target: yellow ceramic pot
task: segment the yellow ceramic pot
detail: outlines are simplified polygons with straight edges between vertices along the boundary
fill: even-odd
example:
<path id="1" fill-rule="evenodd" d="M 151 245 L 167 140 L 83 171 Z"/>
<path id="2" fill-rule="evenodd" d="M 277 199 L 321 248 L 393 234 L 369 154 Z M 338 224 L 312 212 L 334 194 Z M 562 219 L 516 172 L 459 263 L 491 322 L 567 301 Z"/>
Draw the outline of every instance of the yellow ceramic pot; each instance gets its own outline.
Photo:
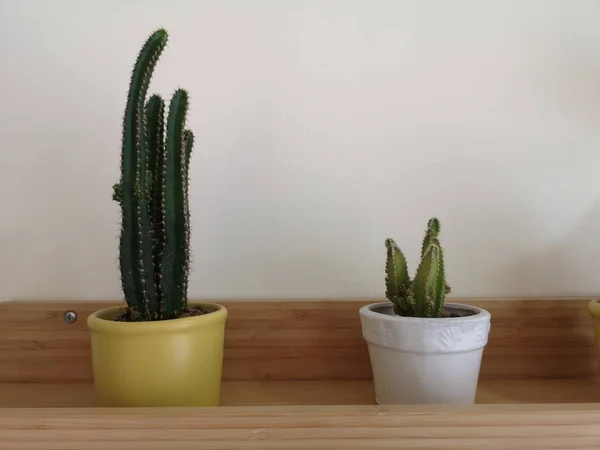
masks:
<path id="1" fill-rule="evenodd" d="M 100 401 L 107 406 L 215 406 L 219 405 L 222 368 L 225 326 L 227 311 L 225 307 L 210 303 L 189 303 L 211 312 L 202 315 L 162 321 L 138 322 L 119 322 L 112 320 L 124 311 L 120 306 L 99 310 L 88 317 L 87 323 L 91 333 L 92 363 L 95 388 Z"/>
<path id="2" fill-rule="evenodd" d="M 600 300 L 595 300 L 589 303 L 588 308 L 593 320 L 593 324 L 595 332 L 595 337 L 597 357 L 598 367 L 600 372 Z"/>

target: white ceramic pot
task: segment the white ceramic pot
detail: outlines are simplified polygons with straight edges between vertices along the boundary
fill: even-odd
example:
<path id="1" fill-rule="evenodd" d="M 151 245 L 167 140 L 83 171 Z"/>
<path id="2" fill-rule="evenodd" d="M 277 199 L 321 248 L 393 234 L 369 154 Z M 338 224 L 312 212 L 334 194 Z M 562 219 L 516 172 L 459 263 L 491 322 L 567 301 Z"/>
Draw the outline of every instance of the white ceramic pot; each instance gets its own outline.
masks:
<path id="1" fill-rule="evenodd" d="M 428 318 L 412 318 L 395 315 L 391 302 L 369 304 L 360 309 L 363 338 L 367 341 L 375 385 L 376 403 L 381 404 L 474 404 L 483 351 L 487 343 L 490 326 L 490 312 L 479 308 L 455 303 L 445 303 L 446 314 L 460 317 Z"/>

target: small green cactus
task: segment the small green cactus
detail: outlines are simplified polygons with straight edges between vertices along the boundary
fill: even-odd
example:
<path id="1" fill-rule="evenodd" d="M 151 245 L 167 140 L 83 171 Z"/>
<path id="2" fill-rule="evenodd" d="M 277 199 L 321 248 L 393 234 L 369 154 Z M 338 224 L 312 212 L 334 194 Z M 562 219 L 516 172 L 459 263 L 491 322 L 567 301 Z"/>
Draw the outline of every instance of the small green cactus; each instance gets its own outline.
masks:
<path id="1" fill-rule="evenodd" d="M 386 296 L 392 303 L 396 314 L 407 317 L 417 317 L 436 318 L 443 317 L 445 296 L 450 292 L 450 286 L 446 285 L 443 251 L 438 238 L 440 230 L 440 221 L 436 218 L 431 218 L 428 223 L 427 230 L 421 248 L 421 261 L 413 281 L 409 276 L 406 259 L 403 253 L 392 239 L 386 239 L 385 243 L 387 250 L 386 279 Z"/>
<path id="2" fill-rule="evenodd" d="M 147 39 L 138 56 L 131 78 L 123 126 L 120 182 L 113 186 L 113 198 L 121 206 L 120 265 L 122 287 L 128 311 L 119 320 L 138 321 L 167 320 L 198 312 L 188 310 L 187 295 L 190 253 L 190 236 L 188 190 L 189 162 L 194 140 L 193 133 L 185 128 L 188 105 L 188 93 L 182 89 L 176 90 L 171 100 L 165 127 L 165 103 L 159 95 L 152 95 L 146 103 L 147 92 L 154 69 L 168 39 L 167 31 L 159 28 Z"/>

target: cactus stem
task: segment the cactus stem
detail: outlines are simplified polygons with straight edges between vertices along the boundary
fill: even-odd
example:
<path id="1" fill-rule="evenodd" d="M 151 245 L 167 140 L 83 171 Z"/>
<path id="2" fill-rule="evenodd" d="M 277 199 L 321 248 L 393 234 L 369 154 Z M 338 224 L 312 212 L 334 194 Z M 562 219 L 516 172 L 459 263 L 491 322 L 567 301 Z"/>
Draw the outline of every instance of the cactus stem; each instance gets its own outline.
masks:
<path id="1" fill-rule="evenodd" d="M 443 250 L 439 242 L 440 223 L 437 218 L 433 218 L 428 221 L 427 230 L 421 248 L 421 260 L 413 281 L 408 274 L 406 260 L 402 252 L 391 238 L 385 241 L 387 250 L 386 277 L 386 297 L 393 303 L 395 311 L 398 315 L 420 317 L 443 317 L 445 296 L 451 289 L 446 283 Z"/>
<path id="2" fill-rule="evenodd" d="M 189 267 L 189 250 L 190 238 L 188 193 L 189 179 L 189 162 L 193 141 L 193 134 L 184 128 L 189 100 L 186 92 L 182 88 L 176 91 L 171 101 L 166 129 L 164 120 L 165 106 L 160 96 L 152 95 L 146 103 L 146 95 L 154 69 L 162 52 L 166 48 L 168 36 L 166 31 L 161 28 L 152 34 L 141 49 L 133 69 L 123 123 L 121 166 L 121 178 L 113 187 L 113 199 L 121 206 L 120 267 L 123 292 L 128 305 L 127 320 L 158 320 L 176 318 L 186 310 Z"/>
<path id="3" fill-rule="evenodd" d="M 188 104 L 187 92 L 182 89 L 178 89 L 173 96 L 170 105 L 167 126 L 167 139 L 165 156 L 164 175 L 164 201 L 166 228 L 165 248 L 162 260 L 163 282 L 163 312 L 168 318 L 183 313 L 187 306 L 187 301 L 182 290 L 186 282 L 186 242 L 185 185 L 184 131 Z"/>

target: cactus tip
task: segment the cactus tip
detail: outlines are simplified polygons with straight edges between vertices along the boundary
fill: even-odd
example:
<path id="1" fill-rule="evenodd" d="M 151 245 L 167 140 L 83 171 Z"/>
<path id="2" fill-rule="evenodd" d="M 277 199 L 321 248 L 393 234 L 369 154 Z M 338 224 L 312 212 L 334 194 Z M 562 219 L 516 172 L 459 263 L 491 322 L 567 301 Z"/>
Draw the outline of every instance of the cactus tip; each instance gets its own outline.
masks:
<path id="1" fill-rule="evenodd" d="M 161 27 L 157 29 L 153 34 L 163 39 L 167 39 L 168 37 L 168 33 L 164 27 Z"/>
<path id="2" fill-rule="evenodd" d="M 431 230 L 432 234 L 437 237 L 440 231 L 440 223 L 438 218 L 434 217 L 428 221 L 428 229 Z"/>
<path id="3" fill-rule="evenodd" d="M 174 92 L 174 95 L 178 95 L 177 94 L 185 96 L 186 100 L 187 99 L 189 98 L 189 94 L 187 90 L 183 88 L 179 87 L 181 88 L 177 88 Z"/>

